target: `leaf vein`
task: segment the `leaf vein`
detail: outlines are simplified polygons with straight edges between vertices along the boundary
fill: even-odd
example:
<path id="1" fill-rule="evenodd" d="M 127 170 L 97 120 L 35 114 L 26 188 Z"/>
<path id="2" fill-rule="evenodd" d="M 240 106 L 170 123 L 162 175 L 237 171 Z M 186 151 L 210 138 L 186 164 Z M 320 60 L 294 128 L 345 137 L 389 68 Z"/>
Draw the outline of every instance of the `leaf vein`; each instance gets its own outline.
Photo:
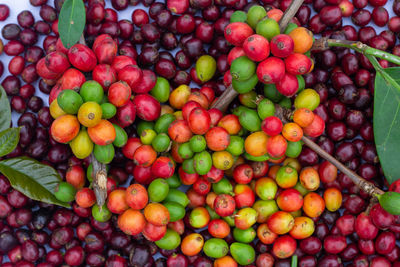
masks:
<path id="1" fill-rule="evenodd" d="M 391 130 L 392 132 L 393 127 L 396 122 L 396 118 L 400 108 L 400 105 L 398 105 L 396 111 L 395 116 L 394 114 L 394 119 L 393 119 L 385 139 L 383 143 L 386 148 L 386 145 L 385 145 L 387 141 L 390 136 Z M 385 147 L 384 149 L 386 149 Z"/>

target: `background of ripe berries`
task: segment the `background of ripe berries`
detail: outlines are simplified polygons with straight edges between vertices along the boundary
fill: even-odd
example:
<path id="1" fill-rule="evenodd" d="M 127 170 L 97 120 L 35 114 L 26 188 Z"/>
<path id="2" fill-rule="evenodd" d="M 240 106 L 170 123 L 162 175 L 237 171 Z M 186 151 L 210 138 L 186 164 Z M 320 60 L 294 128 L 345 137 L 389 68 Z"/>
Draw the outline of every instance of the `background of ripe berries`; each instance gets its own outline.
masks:
<path id="1" fill-rule="evenodd" d="M 39 7 L 33 7 L 30 5 L 28 0 L 0 0 L 1 3 L 7 4 L 10 8 L 10 17 L 5 21 L 0 23 L 0 28 L 8 23 L 12 23 L 16 21 L 16 17 L 19 12 L 23 10 L 30 10 L 33 14 L 37 20 L 40 20 L 39 11 Z M 119 19 L 131 19 L 131 15 L 134 9 L 140 8 L 142 9 L 149 10 L 141 4 L 133 8 L 130 6 L 129 8 L 119 12 L 118 15 Z M 4 66 L 4 72 L 2 76 L 0 76 L 0 81 L 5 77 L 9 75 L 7 68 L 9 60 L 13 57 L 9 57 L 3 53 L 0 58 Z M 388 1 L 387 8 L 386 8 L 389 13 L 389 18 L 394 16 L 391 6 L 393 1 Z M 343 25 L 352 24 L 350 18 L 343 18 Z M 381 30 L 382 32 L 383 27 L 379 27 L 375 25 L 371 22 L 371 26 L 375 28 L 378 34 Z M 42 93 L 38 90 L 36 90 L 36 94 L 40 96 L 42 99 L 46 99 L 48 97 Z M 13 113 L 13 124 L 16 125 L 16 122 L 20 114 Z M 42 44 L 43 40 L 45 37 L 44 35 L 40 35 L 37 44 Z M 110 1 L 106 0 L 107 6 L 111 6 Z M 372 11 L 371 5 L 370 7 L 369 5 L 365 8 Z M 137 52 L 140 53 L 140 46 L 137 46 Z M 33 86 L 37 87 L 37 81 Z M 172 52 L 174 55 L 177 49 Z M 312 15 L 315 13 L 313 11 Z M 48 103 L 45 101 L 46 105 Z M 51 4 L 51 1 L 48 2 Z"/>
<path id="2" fill-rule="evenodd" d="M 29 0 L 1 0 L 0 2 L 5 4 L 10 7 L 10 14 L 6 21 L 0 22 L 0 28 L 9 23 L 15 23 L 17 20 L 17 16 L 21 11 L 26 10 L 30 10 L 34 16 L 36 20 L 40 20 L 39 11 L 40 7 L 34 7 L 30 5 Z M 146 7 L 141 4 L 134 7 L 130 6 L 126 9 L 118 12 L 118 16 L 119 20 L 123 19 L 127 19 L 131 20 L 131 16 L 132 12 L 136 9 L 145 9 L 148 13 L 148 7 Z M 9 62 L 12 58 L 3 53 L 0 57 L 0 61 L 4 64 L 4 71 L 2 76 L 0 76 L 0 81 L 10 74 L 7 68 Z M 396 16 L 393 11 L 392 6 L 392 1 L 388 1 L 385 7 L 389 14 L 389 18 Z M 342 17 L 343 25 L 351 24 L 353 26 L 357 29 L 360 28 L 351 22 L 351 17 Z M 371 22 L 370 24 L 374 27 L 378 34 L 388 26 L 380 27 L 376 25 Z M 42 99 L 46 99 L 48 96 L 39 91 L 41 90 L 36 90 L 36 95 L 40 96 Z M 19 115 L 13 112 L 13 124 L 16 125 Z M 44 35 L 39 35 L 37 44 L 42 44 L 43 40 L 46 36 Z M 364 8 L 372 12 L 373 8 L 372 6 L 368 5 Z M 106 0 L 106 6 L 111 7 L 111 0 Z M 174 55 L 179 50 L 178 48 L 170 52 Z M 139 55 L 140 52 L 140 46 L 137 46 L 137 51 Z M 312 9 L 311 17 L 316 13 Z M 155 1 L 158 2 L 165 2 L 160 0 Z M 37 82 L 34 84 L 37 89 Z M 316 39 L 319 35 L 315 35 Z M 44 103 L 47 105 L 47 102 Z"/>
<path id="3" fill-rule="evenodd" d="M 10 14 L 7 20 L 0 23 L 0 28 L 9 23 L 15 23 L 17 20 L 17 15 L 23 10 L 30 10 L 34 16 L 36 20 L 40 20 L 39 11 L 40 7 L 35 7 L 31 6 L 28 0 L 1 0 L 0 2 L 5 4 L 10 7 Z M 130 6 L 126 9 L 118 12 L 119 19 L 127 19 L 131 20 L 131 15 L 134 10 L 139 8 L 148 11 L 148 8 L 140 4 L 134 7 Z M 2 76 L 0 76 L 0 80 L 4 79 L 6 76 L 10 75 L 7 68 L 9 61 L 13 58 L 8 56 L 4 53 L 0 56 L 0 60 L 4 66 L 4 71 Z M 388 1 L 388 2 L 385 6 L 389 14 L 389 18 L 395 16 L 392 7 L 392 1 Z M 351 22 L 351 16 L 346 18 L 342 18 L 344 26 L 350 24 L 358 29 L 358 27 Z M 375 28 L 377 33 L 388 27 L 379 27 L 375 25 L 371 22 L 370 24 Z M 47 96 L 38 90 L 36 90 L 36 94 L 43 98 L 47 98 Z M 13 113 L 13 122 L 15 125 L 19 116 L 15 113 Z M 43 35 L 39 35 L 38 44 L 42 43 L 45 36 Z M 368 4 L 365 8 L 372 12 L 373 7 Z M 106 6 L 111 7 L 111 0 L 106 0 Z M 137 52 L 140 53 L 140 46 L 137 46 Z M 172 51 L 173 55 L 179 50 L 175 49 L 176 50 Z M 312 13 L 311 18 L 315 13 L 312 9 Z M 165 2 L 160 0 L 155 1 L 158 2 Z M 315 37 L 319 37 L 316 34 Z M 34 84 L 37 85 L 37 82 Z"/>

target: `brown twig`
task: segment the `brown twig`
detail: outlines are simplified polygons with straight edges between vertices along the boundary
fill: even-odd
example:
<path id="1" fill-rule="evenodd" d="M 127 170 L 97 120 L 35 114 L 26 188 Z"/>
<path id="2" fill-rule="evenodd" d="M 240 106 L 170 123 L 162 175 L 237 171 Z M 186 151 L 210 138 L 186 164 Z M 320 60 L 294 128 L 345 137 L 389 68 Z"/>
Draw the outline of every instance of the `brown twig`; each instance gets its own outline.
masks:
<path id="1" fill-rule="evenodd" d="M 99 163 L 92 152 L 91 156 L 91 160 L 93 168 L 92 177 L 93 175 L 93 187 L 96 198 L 97 205 L 101 208 L 105 203 L 105 201 L 107 197 L 107 173 L 105 164 Z"/>
<path id="2" fill-rule="evenodd" d="M 329 49 L 328 40 L 330 38 L 326 37 L 322 37 L 320 38 L 315 40 L 312 46 L 311 50 L 317 52 L 324 51 L 328 49 Z"/>
<path id="3" fill-rule="evenodd" d="M 239 95 L 233 88 L 231 84 L 223 93 L 211 106 L 211 108 L 215 108 L 220 110 L 223 112 L 225 112 L 230 103 Z"/>
<path id="4" fill-rule="evenodd" d="M 376 194 L 380 195 L 384 193 L 381 189 L 378 188 L 370 182 L 367 181 L 348 168 L 340 162 L 325 151 L 313 141 L 307 137 L 303 135 L 302 140 L 304 143 L 306 145 L 314 151 L 320 156 L 334 165 L 339 170 L 346 175 L 361 189 L 367 193 L 371 196 L 375 196 Z"/>
<path id="5" fill-rule="evenodd" d="M 284 13 L 279 22 L 280 30 L 281 34 L 285 29 L 292 19 L 296 14 L 298 10 L 301 6 L 303 4 L 304 0 L 293 0 L 289 6 Z"/>
<path id="6" fill-rule="evenodd" d="M 361 177 L 351 170 L 344 165 L 339 161 L 324 150 L 317 144 L 307 137 L 303 136 L 301 140 L 310 148 L 320 156 L 335 166 L 339 170 L 346 175 L 361 189 L 367 193 L 371 196 L 375 196 L 376 194 L 380 195 L 384 193 L 381 189 L 378 188 L 370 182 Z M 275 111 L 276 109 L 275 115 L 282 120 L 283 123 L 290 121 L 291 114 L 291 110 L 285 109 L 279 105 L 275 105 Z"/>

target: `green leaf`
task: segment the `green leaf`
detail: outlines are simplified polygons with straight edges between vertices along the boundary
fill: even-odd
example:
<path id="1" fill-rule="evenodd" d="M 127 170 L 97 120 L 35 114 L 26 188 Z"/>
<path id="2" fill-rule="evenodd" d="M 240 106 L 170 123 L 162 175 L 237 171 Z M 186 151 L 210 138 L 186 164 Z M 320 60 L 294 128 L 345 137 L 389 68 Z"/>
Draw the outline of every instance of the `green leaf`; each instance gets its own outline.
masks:
<path id="1" fill-rule="evenodd" d="M 14 150 L 17 145 L 19 140 L 19 136 L 20 128 L 10 128 L 0 132 L 0 157 L 2 157 L 10 153 Z"/>
<path id="2" fill-rule="evenodd" d="M 377 151 L 386 179 L 390 184 L 400 178 L 400 164 L 397 162 L 400 157 L 400 88 L 399 84 L 400 80 L 400 67 L 388 68 L 376 73 L 374 97 L 374 109 L 373 120 L 374 134 Z"/>
<path id="3" fill-rule="evenodd" d="M 63 4 L 60 12 L 58 25 L 59 33 L 62 42 L 65 47 L 69 48 L 78 42 L 83 32 L 85 26 L 86 18 L 86 13 L 84 4 L 82 0 L 66 0 Z"/>
<path id="4" fill-rule="evenodd" d="M 379 202 L 384 210 L 385 210 L 389 213 L 395 215 L 400 215 L 400 193 L 394 192 L 386 192 L 382 195 L 378 195 Z"/>
<path id="5" fill-rule="evenodd" d="M 11 110 L 8 98 L 6 93 L 3 87 L 0 84 L 0 131 L 2 131 L 9 128 L 11 123 Z"/>
<path id="6" fill-rule="evenodd" d="M 56 170 L 49 166 L 27 157 L 19 157 L 0 161 L 0 172 L 4 174 L 9 180 L 12 186 L 17 190 L 32 199 L 48 203 L 66 207 L 70 207 L 68 203 L 62 202 L 56 199 L 54 192 L 57 185 L 62 181 Z"/>

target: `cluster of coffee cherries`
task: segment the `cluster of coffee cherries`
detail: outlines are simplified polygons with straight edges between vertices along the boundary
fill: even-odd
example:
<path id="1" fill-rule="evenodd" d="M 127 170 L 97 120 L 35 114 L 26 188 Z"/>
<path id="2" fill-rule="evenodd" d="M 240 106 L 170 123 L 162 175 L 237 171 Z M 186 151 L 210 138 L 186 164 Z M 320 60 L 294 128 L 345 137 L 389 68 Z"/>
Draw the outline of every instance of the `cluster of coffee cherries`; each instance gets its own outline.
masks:
<path id="1" fill-rule="evenodd" d="M 230 65 L 230 70 L 224 75 L 231 76 L 226 78 L 232 80 L 232 86 L 238 93 L 246 93 L 253 89 L 259 81 L 267 86 L 272 87 L 287 97 L 291 97 L 304 88 L 304 80 L 301 75 L 305 74 L 311 71 L 313 67 L 313 62 L 310 57 L 310 52 L 313 42 L 313 36 L 311 32 L 303 27 L 298 27 L 295 23 L 291 23 L 286 29 L 284 33 L 280 33 L 280 29 L 278 23 L 283 13 L 280 9 L 272 9 L 267 12 L 262 6 L 254 5 L 249 9 L 247 14 L 242 11 L 236 11 L 231 17 L 231 22 L 225 29 L 225 38 L 235 46 L 228 55 L 228 62 Z"/>

